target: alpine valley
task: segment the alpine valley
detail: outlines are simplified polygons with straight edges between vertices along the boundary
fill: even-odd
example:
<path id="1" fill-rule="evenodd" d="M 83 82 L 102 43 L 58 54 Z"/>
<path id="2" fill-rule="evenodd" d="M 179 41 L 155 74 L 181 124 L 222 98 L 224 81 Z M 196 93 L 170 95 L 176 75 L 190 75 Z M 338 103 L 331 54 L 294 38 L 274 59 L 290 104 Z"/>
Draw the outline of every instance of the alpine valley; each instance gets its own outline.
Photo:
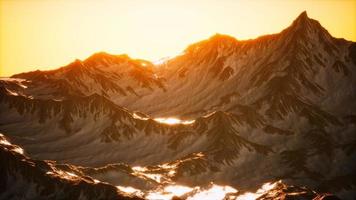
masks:
<path id="1" fill-rule="evenodd" d="M 77 60 L 56 70 L 27 72 L 0 79 L 0 199 L 182 199 L 240 200 L 255 199 L 267 200 L 272 199 L 354 199 L 356 195 L 356 43 L 333 37 L 316 20 L 310 19 L 304 11 L 282 32 L 249 40 L 238 40 L 230 36 L 218 34 L 189 46 L 179 55 L 154 62 L 131 58 L 126 55 L 112 55 L 102 52 L 96 53 L 84 60 Z"/>

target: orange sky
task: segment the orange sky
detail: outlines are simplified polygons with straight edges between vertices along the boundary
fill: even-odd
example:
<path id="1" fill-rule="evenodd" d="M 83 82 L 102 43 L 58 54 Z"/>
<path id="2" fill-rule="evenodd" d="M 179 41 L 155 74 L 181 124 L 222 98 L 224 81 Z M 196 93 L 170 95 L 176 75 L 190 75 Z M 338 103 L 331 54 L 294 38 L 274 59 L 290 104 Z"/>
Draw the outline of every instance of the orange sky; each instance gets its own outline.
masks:
<path id="1" fill-rule="evenodd" d="M 51 69 L 68 64 L 76 58 L 83 59 L 96 52 L 103 51 L 113 54 L 128 53 L 131 57 L 146 59 L 153 61 L 160 58 L 177 54 L 183 50 L 187 45 L 209 37 L 217 32 L 234 36 L 238 39 L 254 38 L 260 35 L 278 32 L 287 27 L 303 10 L 307 10 L 309 17 L 319 20 L 324 27 L 334 36 L 356 41 L 356 0 L 273 0 L 269 1 L 257 0 L 135 0 L 6 0 L 0 0 L 0 76 L 8 76 L 16 73 L 40 69 Z"/>

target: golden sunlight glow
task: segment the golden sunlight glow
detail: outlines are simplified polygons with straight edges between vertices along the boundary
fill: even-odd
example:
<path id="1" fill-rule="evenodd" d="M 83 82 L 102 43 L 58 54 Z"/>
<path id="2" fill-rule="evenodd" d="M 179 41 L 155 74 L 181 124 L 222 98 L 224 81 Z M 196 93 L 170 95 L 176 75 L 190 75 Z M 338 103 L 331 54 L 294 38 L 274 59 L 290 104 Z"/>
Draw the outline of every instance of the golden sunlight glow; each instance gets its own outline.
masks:
<path id="1" fill-rule="evenodd" d="M 194 123 L 196 121 L 194 120 L 181 120 L 177 118 L 171 117 L 167 118 L 154 118 L 154 120 L 160 123 L 172 125 L 181 124 L 185 124 L 185 125 Z M 143 120 L 147 120 L 150 118 L 144 117 L 143 117 L 135 113 L 133 113 L 132 116 L 133 118 Z"/>
<path id="2" fill-rule="evenodd" d="M 278 182 L 273 183 L 267 182 L 269 183 L 266 183 L 259 189 L 254 193 L 250 192 L 247 192 L 243 194 L 238 196 L 236 200 L 254 200 L 261 196 L 263 193 L 274 188 L 277 184 Z"/>
<path id="3" fill-rule="evenodd" d="M 24 150 L 22 148 L 18 147 L 17 147 L 12 150 L 20 154 L 24 154 Z"/>
<path id="4" fill-rule="evenodd" d="M 138 114 L 134 113 L 132 114 L 133 118 L 143 120 L 148 120 L 149 118 L 139 116 Z"/>
<path id="5" fill-rule="evenodd" d="M 80 179 L 81 178 L 76 175 L 76 174 L 69 172 L 60 170 L 55 170 L 54 172 L 50 171 L 45 173 L 49 175 L 60 176 L 62 178 L 70 180 Z"/>
<path id="6" fill-rule="evenodd" d="M 168 200 L 172 199 L 172 197 L 176 196 L 180 196 L 187 193 L 192 191 L 194 188 L 189 187 L 180 185 L 169 185 L 161 189 L 156 190 L 158 191 L 153 191 L 149 192 L 145 198 L 151 200 L 158 200 L 156 199 Z"/>
<path id="7" fill-rule="evenodd" d="M 152 200 L 168 200 L 172 199 L 172 198 L 174 195 L 170 193 L 159 192 L 155 192 L 155 191 L 153 192 L 149 192 L 145 197 L 145 199 Z"/>
<path id="8" fill-rule="evenodd" d="M 155 118 L 154 120 L 160 123 L 169 124 L 169 125 L 182 124 L 190 124 L 194 123 L 194 120 L 181 120 L 177 118 Z"/>
<path id="9" fill-rule="evenodd" d="M 145 199 L 154 200 L 158 199 L 165 200 L 170 200 L 175 196 L 179 197 L 183 197 L 188 200 L 199 200 L 203 199 L 210 200 L 220 200 L 224 199 L 239 200 L 254 200 L 258 198 L 266 192 L 276 187 L 276 186 L 280 181 L 273 183 L 266 183 L 259 189 L 255 193 L 251 192 L 247 192 L 241 195 L 237 194 L 238 190 L 230 186 L 226 186 L 218 185 L 211 183 L 205 187 L 201 187 L 197 186 L 195 187 L 191 187 L 180 185 L 174 184 L 170 184 L 163 186 L 161 186 L 156 189 L 150 191 L 144 192 L 136 188 L 130 187 L 117 186 L 118 189 L 127 193 L 134 194 L 145 197 Z M 138 167 L 138 171 L 147 170 L 144 168 Z"/>
<path id="10" fill-rule="evenodd" d="M 212 187 L 206 190 L 203 190 L 199 192 L 193 196 L 188 198 L 187 200 L 199 200 L 204 199 L 215 200 L 230 199 L 228 196 L 230 195 L 228 194 L 236 193 L 237 191 L 237 190 L 229 186 L 221 186 L 213 184 Z"/>
<path id="11" fill-rule="evenodd" d="M 302 11 L 306 10 L 311 18 L 318 19 L 335 37 L 343 37 L 349 40 L 356 41 L 356 0 L 317 0 L 313 1 L 305 0 L 274 0 L 270 1 L 248 0 L 153 0 L 90 0 L 0 0 L 0 76 L 7 76 L 17 73 L 39 69 L 43 70 L 56 68 L 67 64 L 77 58 L 84 59 L 95 52 L 104 51 L 114 54 L 126 53 L 132 57 L 146 59 L 153 61 L 164 57 L 178 54 L 189 44 L 205 39 L 218 32 L 234 36 L 239 39 L 255 38 L 260 35 L 278 32 L 287 27 Z"/>
<path id="12" fill-rule="evenodd" d="M 10 142 L 5 139 L 1 138 L 5 136 L 2 134 L 0 134 L 0 143 L 1 145 L 10 146 L 12 145 Z M 14 151 L 20 154 L 23 154 L 24 152 L 24 151 L 21 147 L 15 146 L 15 148 L 11 149 Z"/>
<path id="13" fill-rule="evenodd" d="M 6 140 L 0 140 L 0 144 L 9 145 L 11 145 L 11 143 Z M 2 135 L 1 133 L 0 136 Z"/>
<path id="14" fill-rule="evenodd" d="M 121 191 L 126 192 L 124 193 L 134 194 L 140 196 L 144 195 L 142 194 L 144 193 L 140 190 L 129 186 L 127 187 L 121 186 L 117 186 L 115 187 Z"/>
<path id="15" fill-rule="evenodd" d="M 162 200 L 168 200 L 172 199 L 172 197 L 176 196 L 180 196 L 184 195 L 188 193 L 193 193 L 186 199 L 189 200 L 199 200 L 203 199 L 210 200 L 221 200 L 225 198 L 230 199 L 229 197 L 236 197 L 233 195 L 229 195 L 237 192 L 237 190 L 229 186 L 223 186 L 212 184 L 209 188 L 193 187 L 195 188 L 179 185 L 169 185 L 164 187 L 164 188 L 149 192 L 145 197 L 146 199 L 153 200 L 161 199 Z"/>
<path id="16" fill-rule="evenodd" d="M 145 167 L 136 166 L 132 167 L 132 170 L 140 172 L 143 172 L 147 170 L 147 168 Z"/>
<path id="17" fill-rule="evenodd" d="M 185 186 L 179 185 L 169 185 L 168 187 L 167 185 L 164 189 L 165 192 L 171 193 L 176 196 L 180 196 L 189 192 L 193 190 L 193 188 Z"/>
<path id="18" fill-rule="evenodd" d="M 135 166 L 136 167 L 132 167 L 132 171 L 133 170 L 135 175 L 139 176 L 143 176 L 144 177 L 152 180 L 158 183 L 161 183 L 163 179 L 163 176 L 160 174 L 146 172 L 149 170 L 145 167 Z"/>

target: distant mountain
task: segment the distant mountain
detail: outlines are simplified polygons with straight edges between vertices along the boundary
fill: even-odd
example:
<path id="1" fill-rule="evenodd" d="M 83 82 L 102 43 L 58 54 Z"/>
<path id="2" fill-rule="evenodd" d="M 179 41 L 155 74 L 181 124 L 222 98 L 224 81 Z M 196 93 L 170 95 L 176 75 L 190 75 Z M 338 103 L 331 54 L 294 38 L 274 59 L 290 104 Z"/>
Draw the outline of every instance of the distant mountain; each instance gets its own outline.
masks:
<path id="1" fill-rule="evenodd" d="M 309 18 L 304 11 L 288 28 L 277 34 L 264 36 L 251 40 L 239 41 L 232 37 L 218 34 L 208 39 L 189 46 L 183 53 L 176 57 L 166 60 L 157 67 L 148 61 L 130 59 L 126 55 L 116 56 L 100 52 L 83 61 L 77 61 L 57 70 L 45 71 L 38 71 L 14 75 L 13 78 L 25 78 L 27 87 L 23 92 L 37 98 L 64 98 L 69 95 L 90 95 L 95 93 L 105 96 L 118 105 L 126 107 L 131 110 L 138 110 L 154 116 L 166 116 L 197 117 L 219 109 L 226 111 L 233 108 L 238 104 L 258 106 L 273 100 L 271 106 L 276 108 L 271 115 L 279 115 L 283 113 L 305 109 L 312 109 L 312 104 L 322 101 L 335 102 L 334 91 L 342 88 L 346 94 L 353 92 L 355 56 L 356 48 L 355 43 L 340 39 L 333 38 L 317 21 Z M 293 102 L 281 105 L 275 102 L 288 102 L 291 98 Z M 327 80 L 333 80 L 332 84 Z M 330 96 L 327 100 L 324 96 Z"/>
<path id="2" fill-rule="evenodd" d="M 96 94 L 107 96 L 110 94 L 112 98 L 130 95 L 139 96 L 134 89 L 143 90 L 153 90 L 159 88 L 165 90 L 162 79 L 156 76 L 153 71 L 153 64 L 148 61 L 142 60 L 135 60 L 130 58 L 126 55 L 112 55 L 103 52 L 92 55 L 84 61 L 78 60 L 56 70 L 42 71 L 36 71 L 14 75 L 13 78 L 23 78 L 27 80 L 28 87 L 23 92 L 26 94 L 30 94 L 35 98 L 64 98 L 70 96 L 82 96 Z"/>
<path id="3" fill-rule="evenodd" d="M 132 59 L 125 55 L 116 56 L 98 52 L 84 61 L 78 60 L 57 70 L 27 72 L 0 80 L 0 131 L 17 144 L 21 145 L 32 158 L 43 160 L 55 160 L 59 163 L 83 166 L 79 170 L 87 175 L 114 184 L 150 189 L 163 186 L 156 177 L 192 187 L 204 185 L 212 181 L 237 188 L 241 191 L 257 190 L 262 183 L 281 180 L 287 184 L 305 186 L 319 193 L 331 192 L 346 199 L 351 199 L 356 196 L 355 167 L 356 161 L 356 43 L 332 37 L 316 20 L 310 19 L 304 11 L 289 27 L 279 33 L 242 41 L 226 35 L 217 34 L 207 39 L 191 45 L 179 55 L 154 64 L 147 61 Z M 178 117 L 184 121 L 171 124 L 161 123 L 158 117 Z"/>

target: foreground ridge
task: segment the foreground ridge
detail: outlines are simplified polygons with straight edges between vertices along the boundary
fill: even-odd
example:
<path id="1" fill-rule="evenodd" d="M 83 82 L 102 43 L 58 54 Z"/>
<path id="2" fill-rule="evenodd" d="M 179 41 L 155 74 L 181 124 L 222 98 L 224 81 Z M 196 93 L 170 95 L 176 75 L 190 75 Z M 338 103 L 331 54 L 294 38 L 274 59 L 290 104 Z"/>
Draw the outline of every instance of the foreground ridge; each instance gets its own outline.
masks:
<path id="1" fill-rule="evenodd" d="M 34 160 L 24 155 L 21 148 L 8 142 L 6 138 L 0 133 L 0 148 L 1 178 L 2 176 L 1 182 L 0 199 L 108 199 L 117 200 L 142 199 L 137 197 L 130 197 L 130 195 L 120 192 L 116 187 L 102 182 L 96 183 L 95 180 L 89 177 L 82 177 L 66 171 L 61 170 L 55 167 L 55 162 L 51 161 L 46 161 Z"/>
<path id="2" fill-rule="evenodd" d="M 116 187 L 109 184 L 101 182 L 82 173 L 89 170 L 74 166 L 68 165 L 59 165 L 53 161 L 47 161 L 34 160 L 26 156 L 20 146 L 12 144 L 0 133 L 0 152 L 1 172 L 3 178 L 0 183 L 3 186 L 0 192 L 0 199 L 58 199 L 114 199 L 118 200 L 131 199 L 143 199 L 118 190 L 125 187 Z M 337 200 L 338 198 L 329 194 L 319 194 L 306 188 L 292 186 L 288 186 L 280 181 L 272 184 L 267 183 L 255 193 L 245 193 L 239 194 L 227 193 L 225 197 L 230 198 L 244 199 L 254 197 L 261 200 L 274 199 L 287 199 L 291 198 L 299 200 L 306 199 L 313 199 L 317 200 L 328 199 L 333 199 Z M 216 186 L 212 186 L 204 188 L 194 188 L 179 197 L 175 196 L 171 199 L 185 199 L 191 197 L 195 199 L 201 193 L 210 188 Z M 147 197 L 151 200 L 152 193 L 147 193 Z M 106 169 L 95 169 L 95 171 L 100 170 Z"/>

